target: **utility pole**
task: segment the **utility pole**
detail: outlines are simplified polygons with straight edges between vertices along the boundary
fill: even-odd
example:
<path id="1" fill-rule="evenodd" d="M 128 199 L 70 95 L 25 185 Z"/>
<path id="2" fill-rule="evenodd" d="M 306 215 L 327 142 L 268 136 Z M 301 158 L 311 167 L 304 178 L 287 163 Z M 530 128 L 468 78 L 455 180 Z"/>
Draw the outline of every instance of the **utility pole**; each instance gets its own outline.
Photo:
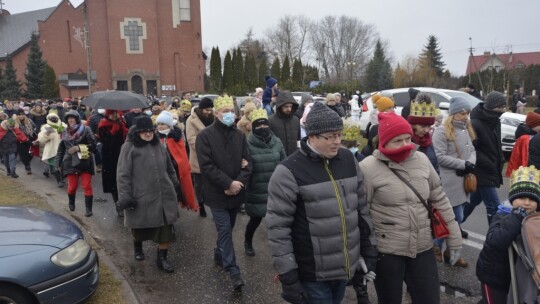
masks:
<path id="1" fill-rule="evenodd" d="M 87 1 L 85 0 L 83 5 L 84 22 L 85 44 L 86 55 L 87 73 L 88 88 L 89 94 L 90 96 L 92 93 L 92 78 L 91 74 L 92 70 L 91 55 L 90 41 L 89 32 L 88 11 L 87 6 Z"/>
<path id="2" fill-rule="evenodd" d="M 480 85 L 481 89 L 484 94 L 486 93 L 484 90 L 483 83 L 479 73 L 478 68 L 475 61 L 473 54 L 472 41 L 472 37 L 469 37 L 471 47 L 469 48 L 471 61 L 473 62 L 476 74 L 480 83 Z M 471 74 L 469 74 L 469 84 L 471 81 Z"/>

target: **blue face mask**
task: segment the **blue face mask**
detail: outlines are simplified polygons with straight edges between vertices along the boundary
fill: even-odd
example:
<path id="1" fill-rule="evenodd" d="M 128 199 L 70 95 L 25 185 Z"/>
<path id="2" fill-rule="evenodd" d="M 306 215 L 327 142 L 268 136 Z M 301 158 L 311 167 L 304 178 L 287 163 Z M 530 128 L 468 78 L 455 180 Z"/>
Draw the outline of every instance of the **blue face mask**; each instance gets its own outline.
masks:
<path id="1" fill-rule="evenodd" d="M 358 151 L 358 147 L 353 147 L 349 148 L 350 151 L 354 154 Z"/>
<path id="2" fill-rule="evenodd" d="M 222 122 L 227 126 L 232 126 L 235 120 L 235 114 L 231 112 L 227 113 L 224 113 L 223 116 Z"/>
<path id="3" fill-rule="evenodd" d="M 152 114 L 152 111 L 148 110 L 144 112 L 146 113 L 145 114 L 149 116 L 153 115 Z"/>

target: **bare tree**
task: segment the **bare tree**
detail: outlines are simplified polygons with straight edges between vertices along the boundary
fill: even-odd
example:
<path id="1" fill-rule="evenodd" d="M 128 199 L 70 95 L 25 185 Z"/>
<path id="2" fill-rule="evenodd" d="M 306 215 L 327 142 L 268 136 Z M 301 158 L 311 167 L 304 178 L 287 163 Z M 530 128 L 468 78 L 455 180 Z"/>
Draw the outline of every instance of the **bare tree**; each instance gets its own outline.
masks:
<path id="1" fill-rule="evenodd" d="M 270 50 L 273 50 L 274 54 L 282 60 L 287 56 L 292 60 L 296 58 L 302 58 L 306 53 L 307 38 L 311 27 L 311 22 L 307 17 L 300 15 L 294 16 L 290 15 L 286 15 L 280 19 L 277 26 L 267 29 L 265 33 L 266 39 L 266 45 L 268 45 Z"/>

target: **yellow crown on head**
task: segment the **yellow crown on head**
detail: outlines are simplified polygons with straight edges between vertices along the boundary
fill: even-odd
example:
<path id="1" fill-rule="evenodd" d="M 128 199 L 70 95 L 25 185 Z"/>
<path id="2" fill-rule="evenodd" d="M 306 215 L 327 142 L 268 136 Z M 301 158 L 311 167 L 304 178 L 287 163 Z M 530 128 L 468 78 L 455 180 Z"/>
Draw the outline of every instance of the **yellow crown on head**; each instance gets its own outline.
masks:
<path id="1" fill-rule="evenodd" d="M 187 112 L 191 111 L 192 105 L 190 101 L 188 100 L 182 100 L 179 107 L 181 111 Z"/>
<path id="2" fill-rule="evenodd" d="M 360 137 L 360 124 L 354 122 L 349 119 L 344 119 L 343 122 L 342 140 L 347 141 L 358 141 Z"/>
<path id="3" fill-rule="evenodd" d="M 268 119 L 268 116 L 266 110 L 262 109 L 256 109 L 251 112 L 249 116 L 249 120 L 252 122 L 254 122 L 259 119 Z"/>
<path id="4" fill-rule="evenodd" d="M 538 185 L 540 184 L 540 170 L 536 169 L 535 166 L 531 166 L 527 167 L 520 166 L 518 169 L 513 171 L 511 177 L 511 185 L 514 185 L 515 183 L 522 182 L 530 182 L 535 184 Z"/>
<path id="5" fill-rule="evenodd" d="M 225 96 L 220 96 L 215 99 L 214 102 L 214 110 L 217 111 L 221 110 L 222 108 L 229 107 L 234 107 L 234 103 L 233 98 L 227 95 L 223 95 Z"/>
<path id="6" fill-rule="evenodd" d="M 433 102 L 428 104 L 426 103 L 419 103 L 415 101 L 414 100 L 411 104 L 411 106 L 410 115 L 418 117 L 432 117 L 436 116 L 437 112 L 437 108 Z"/>

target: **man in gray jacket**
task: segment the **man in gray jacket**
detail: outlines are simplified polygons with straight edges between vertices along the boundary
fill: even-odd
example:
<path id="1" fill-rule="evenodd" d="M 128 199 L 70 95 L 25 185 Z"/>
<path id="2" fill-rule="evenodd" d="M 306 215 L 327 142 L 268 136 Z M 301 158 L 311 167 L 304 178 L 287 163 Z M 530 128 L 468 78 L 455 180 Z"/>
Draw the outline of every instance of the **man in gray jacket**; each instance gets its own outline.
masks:
<path id="1" fill-rule="evenodd" d="M 315 103 L 306 120 L 306 137 L 301 142 L 301 149 L 278 165 L 270 180 L 268 188 L 269 195 L 266 221 L 274 266 L 279 274 L 283 289 L 282 298 L 291 303 L 302 303 L 306 301 L 320 303 L 341 303 L 347 282 L 355 276 L 357 282 L 363 280 L 373 280 L 377 254 L 374 237 L 371 233 L 372 223 L 368 210 L 363 185 L 363 176 L 353 154 L 348 150 L 340 147 L 343 127 L 343 122 L 337 113 L 320 103 Z"/>

